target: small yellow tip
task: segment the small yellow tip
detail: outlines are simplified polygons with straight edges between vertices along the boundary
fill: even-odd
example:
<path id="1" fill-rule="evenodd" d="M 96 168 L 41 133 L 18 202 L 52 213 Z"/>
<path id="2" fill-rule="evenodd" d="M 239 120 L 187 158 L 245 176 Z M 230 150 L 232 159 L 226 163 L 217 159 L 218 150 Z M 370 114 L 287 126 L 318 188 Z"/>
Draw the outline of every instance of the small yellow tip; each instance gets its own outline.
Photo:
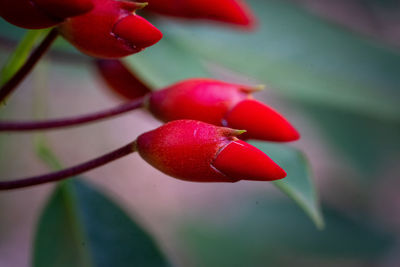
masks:
<path id="1" fill-rule="evenodd" d="M 242 91 L 246 93 L 251 93 L 260 91 L 265 89 L 267 87 L 263 84 L 259 84 L 259 85 L 244 87 L 246 88 L 242 88 Z"/>
<path id="2" fill-rule="evenodd" d="M 260 85 L 256 85 L 249 90 L 252 90 L 252 92 L 256 92 L 261 91 L 265 89 L 266 89 L 266 85 L 262 84 L 258 84 Z"/>
<path id="3" fill-rule="evenodd" d="M 134 0 L 125 0 L 125 1 L 133 3 L 135 5 L 136 9 L 141 9 L 147 6 L 148 4 L 148 2 L 137 2 Z"/>
<path id="4" fill-rule="evenodd" d="M 237 135 L 235 136 L 240 135 L 244 133 L 248 131 L 245 130 L 234 130 L 234 135 Z"/>
<path id="5" fill-rule="evenodd" d="M 142 9 L 148 5 L 148 2 L 146 2 L 140 3 L 136 2 L 137 6 L 138 9 Z"/>

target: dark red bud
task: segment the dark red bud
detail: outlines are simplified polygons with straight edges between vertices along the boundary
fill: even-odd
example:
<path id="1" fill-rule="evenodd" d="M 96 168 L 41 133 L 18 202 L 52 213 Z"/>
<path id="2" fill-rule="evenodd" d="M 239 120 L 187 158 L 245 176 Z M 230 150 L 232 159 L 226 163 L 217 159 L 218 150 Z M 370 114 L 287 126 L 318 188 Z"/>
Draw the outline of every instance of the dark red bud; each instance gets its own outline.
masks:
<path id="1" fill-rule="evenodd" d="M 131 12 L 136 8 L 140 8 L 144 5 L 132 2 L 110 0 L 94 0 L 95 6 L 93 10 L 83 15 L 68 19 L 59 26 L 60 33 L 73 45 L 82 52 L 91 56 L 102 58 L 117 58 L 122 57 L 136 53 L 158 42 L 162 37 L 162 33 L 151 24 L 141 17 Z"/>
<path id="2" fill-rule="evenodd" d="M 65 19 L 66 18 L 75 16 L 83 14 L 91 10 L 94 6 L 93 0 L 37 0 L 33 0 L 36 4 L 48 13 L 55 17 L 61 18 Z"/>
<path id="3" fill-rule="evenodd" d="M 98 59 L 94 62 L 100 75 L 107 84 L 112 90 L 112 91 L 125 98 L 132 100 L 143 96 L 151 92 L 151 89 L 146 85 L 139 79 L 119 60 Z"/>
<path id="4" fill-rule="evenodd" d="M 140 135 L 136 141 L 137 149 L 142 158 L 154 167 L 163 172 L 173 177 L 187 181 L 200 182 L 235 182 L 241 180 L 257 180 L 268 181 L 282 178 L 287 174 L 266 155 L 256 148 L 244 142 L 240 141 L 236 138 L 242 131 L 216 126 L 199 121 L 187 120 L 177 120 L 166 124 L 152 131 Z"/>
<path id="5" fill-rule="evenodd" d="M 235 128 L 239 127 L 247 131 L 241 138 L 247 139 L 247 138 L 280 142 L 294 141 L 299 140 L 300 136 L 297 130 L 281 115 L 276 111 L 268 106 L 254 99 L 248 99 L 242 101 L 233 107 L 225 116 L 224 124 L 229 127 Z"/>
<path id="6" fill-rule="evenodd" d="M 238 0 L 187 0 L 183 1 L 175 0 L 146 0 L 149 4 L 148 10 L 164 15 L 193 19 L 199 19 L 212 20 L 225 23 L 243 26 L 250 28 L 255 27 L 255 19 L 253 14 L 244 1 Z"/>
<path id="7" fill-rule="evenodd" d="M 168 121 L 180 119 L 192 119 L 223 126 L 239 129 L 244 129 L 248 132 L 239 138 L 247 138 L 280 142 L 297 140 L 299 137 L 299 133 L 284 117 L 274 110 L 266 105 L 258 101 L 250 99 L 250 93 L 260 88 L 258 88 L 234 84 L 208 79 L 189 79 L 170 86 L 165 89 L 155 92 L 150 96 L 148 106 L 149 110 L 158 118 L 163 121 Z"/>
<path id="8" fill-rule="evenodd" d="M 93 8 L 93 0 L 73 0 L 69 1 L 57 0 L 0 0 L 0 16 L 9 22 L 20 27 L 30 29 L 36 29 L 47 28 L 58 24 L 69 17 L 80 15 L 89 11 Z"/>

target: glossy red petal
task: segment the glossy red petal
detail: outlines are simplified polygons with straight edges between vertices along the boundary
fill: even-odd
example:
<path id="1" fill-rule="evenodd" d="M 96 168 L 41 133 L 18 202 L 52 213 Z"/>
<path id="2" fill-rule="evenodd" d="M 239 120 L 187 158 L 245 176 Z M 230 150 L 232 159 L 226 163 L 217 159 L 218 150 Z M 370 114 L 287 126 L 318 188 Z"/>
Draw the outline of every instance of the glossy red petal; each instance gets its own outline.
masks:
<path id="1" fill-rule="evenodd" d="M 100 74 L 103 79 L 112 90 L 115 93 L 127 99 L 132 100 L 143 96 L 151 92 L 151 89 L 146 85 L 138 78 L 119 60 L 111 60 L 99 59 L 94 62 Z"/>
<path id="2" fill-rule="evenodd" d="M 239 103 L 228 112 L 225 117 L 225 125 L 232 128 L 243 129 L 247 131 L 242 137 L 245 139 L 247 138 L 270 141 L 284 142 L 297 140 L 300 136 L 297 130 L 281 115 L 278 112 L 264 104 L 256 100 L 248 99 Z"/>
<path id="3" fill-rule="evenodd" d="M 160 41 L 163 35 L 158 29 L 149 22 L 143 18 L 137 15 L 131 15 L 124 18 L 116 23 L 112 31 L 118 38 L 121 38 L 127 42 L 135 49 L 143 49 L 149 46 L 151 46 Z"/>
<path id="4" fill-rule="evenodd" d="M 260 150 L 241 140 L 237 140 L 230 143 L 219 152 L 212 164 L 217 170 L 229 177 L 240 180 L 272 181 L 286 177 L 286 172 L 280 167 L 270 158 Z"/>

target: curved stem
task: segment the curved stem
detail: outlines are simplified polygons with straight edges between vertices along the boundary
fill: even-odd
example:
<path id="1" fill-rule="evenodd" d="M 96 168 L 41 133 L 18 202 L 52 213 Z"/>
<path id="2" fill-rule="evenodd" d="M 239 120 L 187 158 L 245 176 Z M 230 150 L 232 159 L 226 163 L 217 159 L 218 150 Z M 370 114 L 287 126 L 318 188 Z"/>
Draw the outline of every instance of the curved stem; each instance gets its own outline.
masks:
<path id="1" fill-rule="evenodd" d="M 85 123 L 99 120 L 111 117 L 139 108 L 143 106 L 143 97 L 126 103 L 113 108 L 98 112 L 81 116 L 49 120 L 39 121 L 23 121 L 19 122 L 9 121 L 0 121 L 0 131 L 28 131 L 49 129 L 53 129 L 57 128 L 75 126 Z"/>
<path id="2" fill-rule="evenodd" d="M 54 28 L 48 34 L 44 39 L 41 44 L 37 47 L 29 57 L 21 68 L 15 73 L 13 77 L 8 80 L 0 89 L 0 103 L 4 101 L 7 96 L 12 93 L 12 92 L 25 77 L 32 69 L 39 60 L 48 49 L 58 35 L 58 31 Z"/>
<path id="3" fill-rule="evenodd" d="M 74 166 L 69 168 L 47 174 L 29 177 L 16 180 L 12 180 L 0 181 L 0 190 L 7 190 L 14 189 L 36 185 L 51 182 L 57 181 L 68 178 L 72 176 L 77 175 L 92 169 L 99 167 L 136 151 L 136 146 L 135 141 L 120 148 L 99 157 L 83 163 Z"/>

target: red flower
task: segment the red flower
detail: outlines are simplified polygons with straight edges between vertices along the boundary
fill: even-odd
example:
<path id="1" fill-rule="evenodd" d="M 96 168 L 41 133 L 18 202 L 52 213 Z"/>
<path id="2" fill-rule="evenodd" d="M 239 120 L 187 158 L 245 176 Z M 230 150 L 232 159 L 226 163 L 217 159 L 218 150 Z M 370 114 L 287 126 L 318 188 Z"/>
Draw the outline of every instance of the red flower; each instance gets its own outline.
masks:
<path id="1" fill-rule="evenodd" d="M 148 10 L 164 15 L 194 19 L 201 19 L 212 20 L 221 22 L 249 27 L 254 27 L 255 19 L 252 13 L 243 0 L 187 0 L 183 1 L 177 0 L 146 0 L 149 4 Z"/>
<path id="2" fill-rule="evenodd" d="M 89 12 L 83 15 L 68 19 L 59 26 L 60 33 L 72 44 L 82 52 L 91 56 L 103 58 L 117 58 L 136 53 L 147 47 L 156 44 L 162 37 L 162 33 L 145 19 L 135 14 L 134 11 L 145 6 L 144 4 L 126 1 L 108 0 L 94 0 L 95 8 Z"/>
<path id="3" fill-rule="evenodd" d="M 141 157 L 154 167 L 166 174 L 179 179 L 196 182 L 235 182 L 241 180 L 248 180 L 269 181 L 284 178 L 287 173 L 282 169 L 260 150 L 235 137 L 243 132 L 243 131 L 220 127 L 198 121 L 188 120 L 177 120 L 166 124 L 152 131 L 143 134 L 138 137 L 136 143 L 136 147 Z"/>
<path id="4" fill-rule="evenodd" d="M 87 12 L 93 8 L 93 0 L 0 0 L 0 16 L 9 22 L 20 27 L 30 29 L 34 29 L 47 28 L 58 24 L 65 20 L 66 18 L 79 15 Z"/>
<path id="5" fill-rule="evenodd" d="M 278 141 L 280 142 L 298 140 L 299 134 L 295 128 L 281 115 L 277 111 L 258 101 L 251 98 L 251 92 L 258 90 L 252 87 L 234 84 L 208 79 L 189 79 L 172 85 L 162 90 L 152 93 L 148 101 L 148 108 L 156 117 L 165 122 L 180 119 L 191 119 L 238 129 L 245 129 L 244 138 L 248 138 L 271 141 Z"/>

